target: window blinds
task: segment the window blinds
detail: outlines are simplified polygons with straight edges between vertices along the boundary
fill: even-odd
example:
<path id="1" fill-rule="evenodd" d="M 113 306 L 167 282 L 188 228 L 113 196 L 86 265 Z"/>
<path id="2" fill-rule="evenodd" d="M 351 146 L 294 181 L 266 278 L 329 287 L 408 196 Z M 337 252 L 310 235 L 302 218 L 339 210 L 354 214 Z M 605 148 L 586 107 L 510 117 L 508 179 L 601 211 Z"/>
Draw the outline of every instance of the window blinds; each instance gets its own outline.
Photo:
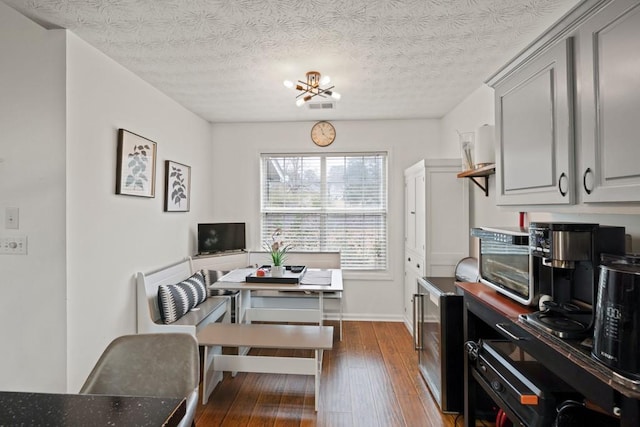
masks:
<path id="1" fill-rule="evenodd" d="M 342 267 L 346 269 L 363 270 L 383 270 L 387 268 L 387 155 L 383 153 L 358 154 L 262 155 L 261 168 L 261 236 L 263 241 L 269 241 L 275 230 L 280 228 L 287 243 L 291 243 L 296 251 L 341 251 Z"/>

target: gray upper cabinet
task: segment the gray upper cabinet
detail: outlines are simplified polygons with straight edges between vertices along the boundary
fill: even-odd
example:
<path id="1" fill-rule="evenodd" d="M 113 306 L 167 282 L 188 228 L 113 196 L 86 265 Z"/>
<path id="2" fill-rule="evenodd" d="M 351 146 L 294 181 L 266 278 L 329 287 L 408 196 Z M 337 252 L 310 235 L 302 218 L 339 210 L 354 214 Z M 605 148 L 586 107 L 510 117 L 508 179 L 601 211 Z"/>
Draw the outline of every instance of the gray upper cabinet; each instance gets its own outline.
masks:
<path id="1" fill-rule="evenodd" d="M 496 199 L 498 205 L 569 204 L 574 202 L 575 184 L 573 156 L 573 61 L 572 38 L 568 37 L 512 71 L 495 84 L 497 149 L 496 156 Z"/>
<path id="2" fill-rule="evenodd" d="M 580 150 L 578 185 L 582 202 L 640 202 L 640 3 L 636 0 L 616 0 L 604 7 L 582 24 L 579 29 L 577 51 L 579 63 L 579 87 L 578 96 L 580 108 L 579 122 Z"/>

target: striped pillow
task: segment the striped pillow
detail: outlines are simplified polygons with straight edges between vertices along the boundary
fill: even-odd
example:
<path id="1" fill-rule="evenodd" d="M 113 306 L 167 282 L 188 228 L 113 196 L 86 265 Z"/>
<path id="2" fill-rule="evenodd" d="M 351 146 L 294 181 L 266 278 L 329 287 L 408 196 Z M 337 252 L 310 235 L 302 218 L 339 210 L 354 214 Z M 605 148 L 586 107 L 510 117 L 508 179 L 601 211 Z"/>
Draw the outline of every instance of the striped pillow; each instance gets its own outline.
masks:
<path id="1" fill-rule="evenodd" d="M 207 292 L 204 274 L 202 271 L 198 271 L 189 278 L 179 283 L 172 285 L 160 285 L 158 288 L 158 304 L 161 318 L 165 324 L 173 323 L 201 303 L 207 299 Z"/>

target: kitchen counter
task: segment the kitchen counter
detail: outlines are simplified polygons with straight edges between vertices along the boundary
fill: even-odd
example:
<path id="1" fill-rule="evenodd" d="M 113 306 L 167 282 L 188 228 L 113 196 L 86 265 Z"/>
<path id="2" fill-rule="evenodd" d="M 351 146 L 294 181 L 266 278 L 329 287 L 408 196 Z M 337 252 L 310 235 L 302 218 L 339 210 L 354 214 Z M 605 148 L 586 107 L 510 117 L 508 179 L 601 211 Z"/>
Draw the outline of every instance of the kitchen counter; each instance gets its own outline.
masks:
<path id="1" fill-rule="evenodd" d="M 424 279 L 432 284 L 443 293 L 449 293 L 454 294 L 456 293 L 455 278 L 453 277 L 424 277 Z"/>
<path id="2" fill-rule="evenodd" d="M 540 330 L 534 327 L 522 320 L 518 320 L 517 324 L 538 340 L 550 347 L 567 359 L 580 366 L 601 381 L 625 396 L 636 399 L 640 399 L 640 382 L 634 381 L 624 378 L 616 373 L 611 369 L 591 357 L 590 353 L 591 349 L 591 339 L 579 340 L 568 340 L 562 339 Z"/>
<path id="3" fill-rule="evenodd" d="M 591 358 L 590 354 L 589 341 L 564 340 L 540 330 L 519 319 L 520 315 L 532 312 L 534 308 L 521 305 L 480 283 L 456 283 L 458 291 L 464 296 L 465 332 L 465 339 L 474 341 L 485 338 L 494 338 L 509 339 L 532 356 L 539 362 L 585 397 L 588 402 L 600 408 L 611 415 L 620 416 L 620 426 L 638 426 L 640 422 L 640 386 L 619 376 L 603 364 Z M 465 409 L 465 425 L 469 426 L 474 425 L 476 407 L 472 397 L 466 396 Z M 465 393 L 474 389 L 469 383 L 475 382 L 466 371 Z"/>
<path id="4" fill-rule="evenodd" d="M 186 413 L 186 400 L 179 398 L 168 398 L 69 394 L 32 393 L 28 392 L 0 392 L 0 426 L 54 426 L 58 427 L 71 426 L 135 426 L 140 427 L 177 426 Z"/>

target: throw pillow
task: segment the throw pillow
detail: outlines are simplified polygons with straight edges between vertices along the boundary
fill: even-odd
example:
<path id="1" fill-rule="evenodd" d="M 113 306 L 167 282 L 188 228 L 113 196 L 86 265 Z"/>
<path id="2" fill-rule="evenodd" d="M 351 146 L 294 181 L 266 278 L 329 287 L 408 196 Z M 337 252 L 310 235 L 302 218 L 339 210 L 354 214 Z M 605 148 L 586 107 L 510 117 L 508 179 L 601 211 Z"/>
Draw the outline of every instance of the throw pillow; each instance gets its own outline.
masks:
<path id="1" fill-rule="evenodd" d="M 201 303 L 207 299 L 207 292 L 204 273 L 202 271 L 198 271 L 189 278 L 179 283 L 172 285 L 160 285 L 158 288 L 158 302 L 161 318 L 165 324 L 173 323 Z"/>

